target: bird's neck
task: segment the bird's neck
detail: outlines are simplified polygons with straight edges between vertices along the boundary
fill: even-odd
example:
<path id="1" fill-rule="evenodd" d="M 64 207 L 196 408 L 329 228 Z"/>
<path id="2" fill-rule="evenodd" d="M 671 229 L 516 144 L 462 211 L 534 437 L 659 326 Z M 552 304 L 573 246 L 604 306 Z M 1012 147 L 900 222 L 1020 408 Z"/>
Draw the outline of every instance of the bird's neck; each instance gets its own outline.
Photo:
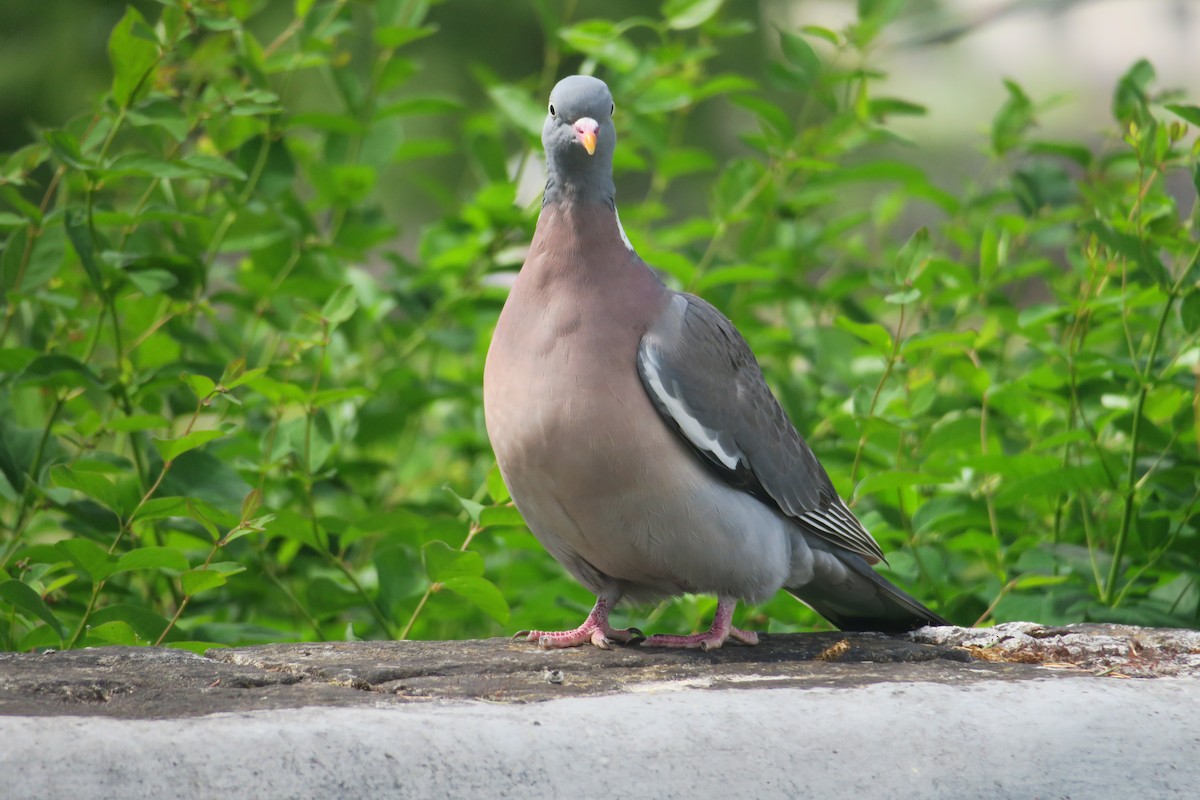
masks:
<path id="1" fill-rule="evenodd" d="M 648 286 L 661 284 L 657 277 L 637 256 L 624 233 L 614 205 L 611 201 L 600 203 L 576 201 L 567 196 L 557 196 L 543 205 L 523 273 L 526 280 L 537 286 L 546 286 L 562 281 L 600 285 L 611 285 L 625 281 L 646 282 Z"/>
<path id="2" fill-rule="evenodd" d="M 605 205 L 612 207 L 615 201 L 615 186 L 612 174 L 611 156 L 607 158 L 602 154 L 591 157 L 578 153 L 571 153 L 567 158 L 572 162 L 559 164 L 550 159 L 547 164 L 547 181 L 542 205 L 562 202 L 577 205 Z"/>

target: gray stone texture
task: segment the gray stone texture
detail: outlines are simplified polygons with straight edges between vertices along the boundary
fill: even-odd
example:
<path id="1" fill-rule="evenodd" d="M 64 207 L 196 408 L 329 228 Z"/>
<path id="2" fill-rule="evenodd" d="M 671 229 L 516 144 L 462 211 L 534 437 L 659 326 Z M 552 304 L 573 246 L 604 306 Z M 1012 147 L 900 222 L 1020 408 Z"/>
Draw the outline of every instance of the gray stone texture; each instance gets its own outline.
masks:
<path id="1" fill-rule="evenodd" d="M 0 798 L 49 797 L 688 797 L 1194 798 L 1200 781 L 1200 633 L 1089 625 L 1052 628 L 1015 622 L 995 629 L 926 629 L 909 637 L 830 633 L 769 636 L 757 648 L 729 647 L 711 653 L 630 648 L 547 652 L 508 640 L 275 645 L 210 652 L 207 657 L 153 648 L 105 648 L 49 654 L 0 654 Z"/>

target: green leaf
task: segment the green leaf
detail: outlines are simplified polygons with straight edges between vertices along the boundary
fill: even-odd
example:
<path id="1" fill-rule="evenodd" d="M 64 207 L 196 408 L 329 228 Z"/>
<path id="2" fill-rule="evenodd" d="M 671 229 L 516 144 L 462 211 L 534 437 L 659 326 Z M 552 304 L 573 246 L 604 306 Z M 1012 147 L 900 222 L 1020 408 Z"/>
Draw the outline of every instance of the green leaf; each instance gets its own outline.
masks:
<path id="1" fill-rule="evenodd" d="M 483 528 L 502 526 L 525 526 L 524 519 L 517 508 L 511 505 L 498 505 L 484 508 L 481 512 L 479 523 Z"/>
<path id="2" fill-rule="evenodd" d="M 1026 132 L 1034 123 L 1034 112 L 1031 100 L 1016 82 L 1005 79 L 1004 84 L 1009 94 L 1007 99 L 993 120 L 992 131 L 992 146 L 996 155 L 1003 156 L 1020 145 Z"/>
<path id="3" fill-rule="evenodd" d="M 1049 575 L 1027 574 L 1019 577 L 1014 585 L 1013 589 L 1020 590 L 1049 587 L 1050 586 L 1060 585 L 1069 581 L 1071 576 L 1065 574 L 1061 575 Z"/>
<path id="4" fill-rule="evenodd" d="M 517 128 L 533 138 L 540 138 L 543 124 L 547 113 L 546 108 L 541 102 L 536 101 L 526 92 L 513 86 L 499 85 L 488 88 L 488 95 L 504 117 L 514 124 Z"/>
<path id="5" fill-rule="evenodd" d="M 877 323 L 858 323 L 840 314 L 835 320 L 836 326 L 853 334 L 864 340 L 885 355 L 890 355 L 893 349 L 892 338 L 889 332 Z"/>
<path id="6" fill-rule="evenodd" d="M 338 207 L 350 207 L 364 202 L 377 183 L 378 173 L 373 166 L 362 164 L 319 164 L 312 165 L 310 177 L 324 200 Z"/>
<path id="7" fill-rule="evenodd" d="M 330 616 L 358 606 L 362 602 L 362 598 L 348 587 L 340 584 L 325 576 L 321 576 L 311 580 L 308 585 L 306 595 L 307 605 L 311 612 L 320 617 Z"/>
<path id="8" fill-rule="evenodd" d="M 19 580 L 11 579 L 0 583 L 0 598 L 44 621 L 57 632 L 60 638 L 64 635 L 63 626 L 50 610 L 41 596 L 29 586 Z"/>
<path id="9" fill-rule="evenodd" d="M 884 301 L 890 304 L 901 305 L 907 304 L 918 300 L 922 295 L 920 290 L 916 288 L 889 294 L 884 297 Z"/>
<path id="10" fill-rule="evenodd" d="M 1194 125 L 1200 126 L 1200 106 L 1175 104 L 1165 104 L 1165 108 L 1186 121 Z"/>
<path id="11" fill-rule="evenodd" d="M 202 374 L 183 374 L 182 379 L 191 389 L 198 399 L 204 400 L 210 397 L 216 391 L 216 383 L 210 378 Z"/>
<path id="12" fill-rule="evenodd" d="M 136 606 L 130 603 L 122 603 L 118 602 L 95 611 L 91 618 L 93 626 L 102 625 L 112 621 L 120 621 L 129 625 L 143 642 L 152 642 L 162 636 L 168 625 L 168 621 L 160 615 L 142 606 Z"/>
<path id="13" fill-rule="evenodd" d="M 116 560 L 108 552 L 95 543 L 86 539 L 77 538 L 60 541 L 55 547 L 87 574 L 94 583 L 106 579 L 115 570 Z"/>
<path id="14" fill-rule="evenodd" d="M 731 98 L 733 103 L 749 110 L 762 124 L 781 136 L 789 138 L 795 135 L 794 128 L 788 114 L 777 105 L 763 98 L 752 95 L 738 95 Z"/>
<path id="15" fill-rule="evenodd" d="M 331 329 L 350 318 L 358 307 L 354 287 L 347 285 L 339 288 L 333 293 L 324 305 L 321 311 L 321 316 L 329 325 Z"/>
<path id="16" fill-rule="evenodd" d="M 1035 141 L 1027 144 L 1026 149 L 1030 154 L 1051 155 L 1067 158 L 1083 168 L 1089 167 L 1094 160 L 1092 152 L 1087 146 L 1068 142 Z"/>
<path id="17" fill-rule="evenodd" d="M 82 154 L 78 140 L 66 131 L 58 130 L 51 130 L 44 133 L 43 137 L 55 155 L 66 165 L 73 168 L 83 170 L 92 168 L 96 165 Z"/>
<path id="18" fill-rule="evenodd" d="M 190 127 L 190 123 L 186 115 L 176 102 L 159 99 L 140 102 L 137 107 L 129 110 L 126 118 L 136 127 L 157 127 L 168 133 L 177 143 L 186 140 Z"/>
<path id="19" fill-rule="evenodd" d="M 422 578 L 420 567 L 412 551 L 405 547 L 393 546 L 375 553 L 373 560 L 379 579 L 379 603 L 386 610 L 391 610 L 399 603 L 420 595 L 428 585 Z"/>
<path id="20" fill-rule="evenodd" d="M 997 496 L 998 501 L 1007 504 L 1021 498 L 1053 496 L 1066 492 L 1076 494 L 1084 492 L 1091 496 L 1103 489 L 1111 488 L 1107 473 L 1099 462 L 1093 462 L 1079 467 L 1063 467 L 1046 472 L 1027 475 L 1005 483 L 1001 491 Z"/>
<path id="21" fill-rule="evenodd" d="M 502 593 L 494 584 L 482 577 L 470 576 L 450 577 L 441 582 L 445 588 L 466 599 L 501 624 L 507 623 L 510 616 L 510 609 Z"/>
<path id="22" fill-rule="evenodd" d="M 262 493 L 261 489 L 256 488 L 247 493 L 242 502 L 240 516 L 241 520 L 251 520 L 261 504 L 262 500 Z"/>
<path id="23" fill-rule="evenodd" d="M 426 573 L 432 582 L 444 582 L 450 578 L 483 576 L 484 564 L 481 554 L 473 551 L 459 551 L 440 541 L 433 541 L 426 544 L 422 551 L 425 564 Z"/>
<path id="24" fill-rule="evenodd" d="M 128 6 L 121 20 L 113 30 L 109 38 L 108 51 L 114 74 L 112 89 L 113 99 L 118 106 L 124 108 L 129 106 L 135 95 L 145 89 L 149 83 L 148 76 L 158 60 L 158 47 L 153 43 L 154 33 L 140 13 L 133 6 Z"/>
<path id="25" fill-rule="evenodd" d="M 68 236 L 78 255 L 86 273 L 93 286 L 102 297 L 107 297 L 107 291 L 96 259 L 92 234 L 88 227 L 85 213 L 79 209 L 69 209 L 65 218 L 65 225 Z"/>
<path id="26" fill-rule="evenodd" d="M 231 390 L 245 384 L 252 382 L 267 371 L 265 367 L 259 367 L 236 373 L 236 377 L 226 380 L 223 378 L 222 382 L 227 390 Z"/>
<path id="27" fill-rule="evenodd" d="M 1113 114 L 1117 121 L 1126 126 L 1131 122 L 1144 123 L 1149 116 L 1148 107 L 1149 100 L 1148 89 L 1155 76 L 1154 67 L 1146 59 L 1138 59 L 1119 80 L 1113 96 Z"/>
<path id="28" fill-rule="evenodd" d="M 751 265 L 735 265 L 737 266 L 721 267 L 707 271 L 698 282 L 698 287 L 701 291 L 724 285 L 744 285 L 756 282 L 765 282 L 775 280 L 778 276 L 776 270 L 771 268 Z"/>
<path id="29" fill-rule="evenodd" d="M 59 385 L 78 386 L 83 385 L 79 382 L 62 373 L 75 373 L 93 385 L 98 386 L 102 385 L 100 379 L 88 366 L 69 356 L 55 354 L 38 357 L 28 364 L 19 374 L 19 381 L 39 384 L 48 383 Z"/>
<path id="30" fill-rule="evenodd" d="M 570 47 L 622 72 L 635 69 L 641 57 L 637 48 L 622 36 L 624 27 L 608 20 L 590 19 L 568 27 L 559 29 L 558 36 Z M 658 84 L 656 80 L 649 88 L 652 92 Z"/>
<path id="31" fill-rule="evenodd" d="M 1182 325 L 1187 333 L 1192 334 L 1200 329 L 1200 290 L 1194 290 L 1184 297 L 1180 305 L 1180 314 Z"/>
<path id="32" fill-rule="evenodd" d="M 275 514 L 267 514 L 252 518 L 232 529 L 223 536 L 220 541 L 221 546 L 226 546 L 230 543 L 244 536 L 257 533 L 267 533 L 267 528 L 276 518 Z"/>
<path id="33" fill-rule="evenodd" d="M 155 497 L 142 504 L 133 517 L 133 521 L 144 521 L 181 516 L 189 516 L 189 498 L 183 497 Z"/>
<path id="34" fill-rule="evenodd" d="M 949 352 L 960 353 L 975 347 L 976 335 L 973 331 L 935 331 L 926 333 L 918 333 L 903 340 L 902 351 L 906 356 L 924 350 L 934 349 Z"/>
<path id="35" fill-rule="evenodd" d="M 821 60 L 811 46 L 804 37 L 785 31 L 779 30 L 782 51 L 787 60 L 803 74 L 810 81 L 815 79 L 820 74 L 822 67 Z"/>
<path id="36" fill-rule="evenodd" d="M 180 571 L 188 570 L 189 564 L 187 559 L 180 551 L 166 547 L 144 547 L 132 550 L 119 557 L 113 573 L 143 569 L 166 569 Z"/>
<path id="37" fill-rule="evenodd" d="M 21 373 L 38 355 L 37 351 L 28 347 L 15 347 L 11 348 L 0 348 L 0 373 L 15 374 Z"/>
<path id="38" fill-rule="evenodd" d="M 171 439 L 153 438 L 153 443 L 165 462 L 172 462 L 181 455 L 225 435 L 221 430 L 204 430 L 202 431 L 194 431 L 179 438 Z"/>
<path id="39" fill-rule="evenodd" d="M 459 495 L 448 486 L 444 488 L 452 494 L 464 511 L 466 511 L 470 519 L 477 524 L 480 520 L 480 515 L 484 507 L 481 503 Z"/>
<path id="40" fill-rule="evenodd" d="M 421 159 L 427 159 L 457 153 L 458 151 L 453 143 L 443 138 L 408 138 L 396 147 L 391 156 L 392 161 L 396 163 Z"/>
<path id="41" fill-rule="evenodd" d="M 1093 221 L 1083 226 L 1084 231 L 1095 235 L 1104 244 L 1114 251 L 1134 261 L 1153 281 L 1166 290 L 1171 290 L 1173 283 L 1169 274 L 1156 252 L 1152 243 L 1132 235 L 1119 232 L 1100 221 Z"/>
<path id="42" fill-rule="evenodd" d="M 184 572 L 180 577 L 182 590 L 185 595 L 190 597 L 205 591 L 221 586 L 226 583 L 226 578 L 222 573 L 212 569 L 199 568 Z"/>
<path id="43" fill-rule="evenodd" d="M 926 106 L 897 98 L 884 97 L 870 99 L 868 105 L 870 116 L 875 119 L 885 119 L 890 116 L 927 116 L 928 110 Z"/>
<path id="44" fill-rule="evenodd" d="M 661 14 L 666 18 L 668 27 L 675 30 L 685 30 L 697 27 L 710 19 L 720 10 L 724 0 L 668 0 L 664 4 Z"/>
<path id="45" fill-rule="evenodd" d="M 177 649 L 187 651 L 199 656 L 205 656 L 208 651 L 216 649 L 225 649 L 233 646 L 223 642 L 201 641 L 172 641 L 170 642 L 163 642 L 165 646 L 172 649 Z M 241 626 L 249 631 L 253 631 L 254 626 Z"/>
<path id="46" fill-rule="evenodd" d="M 120 433 L 128 433 L 170 426 L 169 420 L 158 414 L 135 414 L 130 416 L 113 419 L 108 425 L 109 430 Z"/>
<path id="47" fill-rule="evenodd" d="M 884 470 L 868 476 L 859 482 L 854 491 L 854 499 L 888 490 L 919 485 L 933 485 L 946 483 L 947 479 L 941 478 L 933 474 L 900 470 Z"/>
<path id="48" fill-rule="evenodd" d="M 87 631 L 88 636 L 112 645 L 137 646 L 145 643 L 128 623 L 120 620 L 114 620 L 97 625 L 89 625 Z"/>
<path id="49" fill-rule="evenodd" d="M 806 25 L 801 28 L 801 32 L 821 39 L 836 47 L 841 45 L 841 38 L 838 33 L 828 28 L 815 25 Z"/>
<path id="50" fill-rule="evenodd" d="M 900 4 L 899 0 L 857 0 L 857 15 L 860 20 L 865 20 L 877 17 L 883 17 L 887 18 L 896 13 Z"/>
<path id="51" fill-rule="evenodd" d="M 915 279 L 930 257 L 932 248 L 928 229 L 922 226 L 913 234 L 898 252 L 895 261 L 895 273 L 897 281 L 903 284 L 907 284 Z"/>
<path id="52" fill-rule="evenodd" d="M 377 44 L 384 48 L 395 49 L 414 41 L 433 35 L 438 30 L 436 26 L 418 27 L 390 26 L 381 26 L 374 29 L 374 37 Z"/>
<path id="53" fill-rule="evenodd" d="M 175 275 L 165 270 L 157 269 L 145 269 L 126 272 L 127 277 L 141 292 L 145 297 L 152 297 L 173 288 L 179 283 Z"/>
<path id="54" fill-rule="evenodd" d="M 510 494 L 497 465 L 493 465 L 489 471 L 486 480 L 488 494 L 494 503 L 500 504 L 505 503 L 510 499 Z"/>
<path id="55" fill-rule="evenodd" d="M 247 180 L 247 175 L 241 169 L 228 161 L 218 156 L 192 153 L 184 157 L 180 163 L 207 173 L 240 181 Z"/>
<path id="56" fill-rule="evenodd" d="M 847 31 L 848 38 L 857 45 L 860 49 L 864 49 L 878 34 L 882 29 L 896 14 L 902 6 L 902 0 L 858 0 L 857 5 L 858 18 L 859 22 Z"/>
<path id="57" fill-rule="evenodd" d="M 49 474 L 55 485 L 83 492 L 110 510 L 119 515 L 123 505 L 121 496 L 116 485 L 103 475 L 94 472 L 78 471 L 64 465 L 56 465 Z"/>

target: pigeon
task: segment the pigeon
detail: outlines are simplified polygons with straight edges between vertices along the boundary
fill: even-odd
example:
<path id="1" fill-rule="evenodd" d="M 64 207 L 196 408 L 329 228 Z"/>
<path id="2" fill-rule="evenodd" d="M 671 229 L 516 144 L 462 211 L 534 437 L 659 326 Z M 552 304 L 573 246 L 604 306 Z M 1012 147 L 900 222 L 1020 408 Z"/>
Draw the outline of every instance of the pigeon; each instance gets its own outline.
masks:
<path id="1" fill-rule="evenodd" d="M 579 74 L 561 80 L 551 92 L 542 137 L 548 170 L 544 197 L 530 249 L 497 321 L 484 370 L 485 422 L 497 463 L 516 506 L 541 545 L 597 599 L 581 626 L 567 631 L 523 631 L 517 635 L 546 648 L 629 643 L 651 646 L 715 649 L 730 641 L 753 646 L 759 635 L 731 624 L 739 600 L 758 604 L 784 588 L 842 630 L 894 633 L 950 623 L 874 572 L 884 553 L 836 491 L 828 475 L 773 395 L 748 344 L 729 319 L 698 296 L 670 289 L 635 251 L 618 218 L 612 164 L 616 143 L 613 98 L 605 82 Z M 619 601 L 647 602 L 686 593 L 715 595 L 718 602 L 711 627 L 702 633 L 643 636 L 637 628 L 615 629 L 608 618 Z"/>

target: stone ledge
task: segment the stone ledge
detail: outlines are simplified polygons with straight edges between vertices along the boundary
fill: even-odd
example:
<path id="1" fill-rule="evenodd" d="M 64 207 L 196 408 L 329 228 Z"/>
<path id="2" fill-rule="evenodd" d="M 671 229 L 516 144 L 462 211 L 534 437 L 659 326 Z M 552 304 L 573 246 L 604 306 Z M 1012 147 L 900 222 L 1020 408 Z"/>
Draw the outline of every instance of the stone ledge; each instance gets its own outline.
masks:
<path id="1" fill-rule="evenodd" d="M 60 653 L 0 655 L 0 789 L 2 797 L 141 798 L 279 797 L 346 798 L 687 798 L 903 797 L 908 798 L 1193 797 L 1200 782 L 1200 633 L 1101 626 L 1045 627 L 1021 623 L 984 630 L 927 629 L 908 637 L 829 633 L 770 636 L 757 648 L 730 647 L 711 653 L 624 648 L 608 652 L 588 648 L 551 652 L 508 640 L 281 645 L 213 651 L 206 657 L 153 648 L 104 648 Z M 1117 680 L 1130 675 L 1170 675 L 1161 679 Z"/>
<path id="2" fill-rule="evenodd" d="M 1200 632 L 1146 629 L 1111 625 L 1078 625 L 1054 628 L 1027 623 L 1011 623 L 987 629 L 927 628 L 908 636 L 830 633 L 768 635 L 758 647 L 731 646 L 712 652 L 624 647 L 605 652 L 591 647 L 545 652 L 530 644 L 503 639 L 461 641 L 282 644 L 208 651 L 207 658 L 169 649 L 112 647 L 42 654 L 0 654 L 0 715 L 93 715 L 148 719 L 312 706 L 349 707 L 439 699 L 525 702 L 622 693 L 650 693 L 692 688 L 852 688 L 875 684 L 921 681 L 956 685 L 987 681 L 1083 676 L 1144 677 L 1200 675 Z"/>
<path id="3" fill-rule="evenodd" d="M 987 628 L 925 628 L 911 635 L 914 641 L 936 645 L 962 648 L 974 658 L 996 662 L 1023 663 L 1088 672 L 1101 676 L 1152 678 L 1179 676 L 1200 676 L 1200 631 L 1149 628 L 1111 624 L 1081 624 L 1062 626 L 1045 626 L 1028 622 L 1010 622 Z"/>

